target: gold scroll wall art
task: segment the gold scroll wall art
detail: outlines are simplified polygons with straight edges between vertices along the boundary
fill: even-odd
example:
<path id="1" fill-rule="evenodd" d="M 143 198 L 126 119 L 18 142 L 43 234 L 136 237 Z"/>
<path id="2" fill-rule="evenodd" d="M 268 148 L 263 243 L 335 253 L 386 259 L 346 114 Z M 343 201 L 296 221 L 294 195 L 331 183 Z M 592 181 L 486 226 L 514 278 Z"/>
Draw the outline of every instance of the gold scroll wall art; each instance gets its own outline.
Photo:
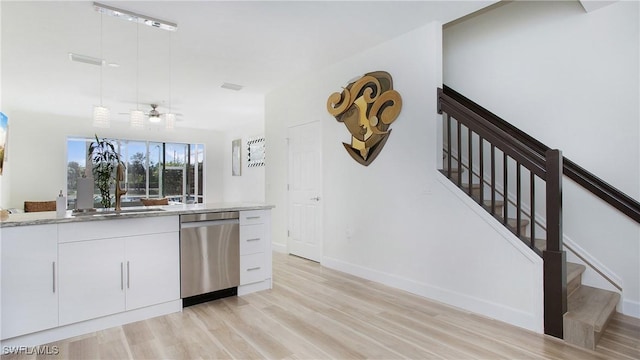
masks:
<path id="1" fill-rule="evenodd" d="M 400 94 L 393 89 L 393 83 L 391 75 L 384 71 L 374 71 L 366 74 L 350 83 L 340 92 L 336 92 L 330 95 L 327 101 L 327 110 L 339 122 L 344 123 L 351 135 L 351 144 L 343 143 L 343 145 L 352 158 L 362 165 L 367 166 L 373 162 L 384 146 L 391 132 L 390 126 L 398 116 L 402 107 L 402 100 Z"/>

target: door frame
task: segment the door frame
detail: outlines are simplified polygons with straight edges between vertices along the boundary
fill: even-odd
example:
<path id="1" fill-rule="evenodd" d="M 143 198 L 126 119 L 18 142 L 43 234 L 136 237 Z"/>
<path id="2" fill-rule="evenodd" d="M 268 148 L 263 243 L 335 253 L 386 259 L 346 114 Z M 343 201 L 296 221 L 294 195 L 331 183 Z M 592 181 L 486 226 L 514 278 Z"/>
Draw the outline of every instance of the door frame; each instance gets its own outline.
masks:
<path id="1" fill-rule="evenodd" d="M 315 120 L 291 125 L 287 127 L 287 135 L 286 139 L 287 147 L 287 203 L 286 207 L 287 213 L 287 227 L 286 250 L 287 254 L 291 254 L 290 249 L 290 231 L 292 223 L 292 216 L 291 205 L 292 197 L 289 188 L 292 181 L 291 176 L 292 178 L 291 164 L 292 166 L 290 139 L 292 129 L 297 127 L 310 125 L 311 124 L 317 124 L 318 128 L 317 139 L 318 137 L 318 171 L 319 175 L 317 184 L 318 188 L 318 196 L 322 200 L 318 201 L 319 213 L 321 217 L 319 221 L 320 226 L 317 227 L 320 252 L 318 262 L 322 263 L 324 253 L 323 249 L 324 241 L 323 231 L 324 225 L 324 212 L 323 181 L 323 162 L 322 141 L 323 137 L 322 124 L 320 120 Z"/>

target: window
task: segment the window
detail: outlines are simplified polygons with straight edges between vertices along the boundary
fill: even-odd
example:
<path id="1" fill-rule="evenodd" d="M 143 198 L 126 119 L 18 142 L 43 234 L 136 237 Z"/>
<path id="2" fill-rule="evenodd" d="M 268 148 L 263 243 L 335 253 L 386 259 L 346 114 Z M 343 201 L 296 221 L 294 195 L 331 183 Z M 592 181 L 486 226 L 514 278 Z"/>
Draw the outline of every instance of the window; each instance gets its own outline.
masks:
<path id="1" fill-rule="evenodd" d="M 202 203 L 204 199 L 203 184 L 204 162 L 204 144 L 169 143 L 125 140 L 116 139 L 112 141 L 126 167 L 125 172 L 125 183 L 123 187 L 128 191 L 122 198 L 122 206 L 136 206 L 141 205 L 139 198 L 160 198 L 167 197 L 171 202 L 190 203 Z M 75 138 L 68 138 L 67 145 L 67 184 L 68 208 L 74 209 L 77 196 L 77 180 L 84 174 L 91 176 L 91 162 L 86 158 L 90 143 L 95 139 Z M 98 189 L 94 187 L 94 207 L 100 207 L 100 197 Z"/>
<path id="2" fill-rule="evenodd" d="M 82 177 L 85 173 L 87 162 L 87 155 L 88 147 L 91 141 L 86 139 L 69 138 L 67 142 L 67 194 L 68 208 L 72 209 L 75 208 L 77 193 L 78 179 Z M 99 194 L 98 190 L 94 188 L 94 194 Z"/>
<path id="3" fill-rule="evenodd" d="M 187 144 L 182 144 L 166 143 L 164 154 L 165 158 L 164 162 L 163 185 L 165 196 L 169 198 L 170 201 L 176 201 L 186 203 L 186 198 L 187 194 L 186 190 L 187 166 Z"/>
<path id="4" fill-rule="evenodd" d="M 200 144 L 191 144 L 189 147 L 189 157 L 187 179 L 187 203 L 193 202 L 194 203 L 204 203 L 203 189 L 204 185 L 203 178 L 204 145 Z"/>

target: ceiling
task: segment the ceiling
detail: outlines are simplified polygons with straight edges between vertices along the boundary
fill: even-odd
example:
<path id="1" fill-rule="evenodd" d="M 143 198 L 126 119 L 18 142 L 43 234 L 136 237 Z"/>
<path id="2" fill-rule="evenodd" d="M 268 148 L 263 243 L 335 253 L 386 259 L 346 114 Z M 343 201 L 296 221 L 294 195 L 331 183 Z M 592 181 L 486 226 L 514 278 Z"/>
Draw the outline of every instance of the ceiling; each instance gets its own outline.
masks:
<path id="1" fill-rule="evenodd" d="M 128 121 L 127 115 L 118 115 L 140 106 L 140 110 L 150 110 L 149 103 L 160 103 L 160 112 L 173 111 L 181 114 L 177 127 L 223 130 L 263 119 L 265 94 L 301 74 L 327 66 L 368 48 L 433 21 L 448 22 L 496 2 L 492 1 L 173 1 L 97 1 L 104 4 L 178 24 L 178 30 L 174 33 L 102 15 L 93 9 L 92 2 L 62 1 L 27 2 L 3 0 L 0 4 L 2 23 L 2 101 L 4 108 L 90 119 L 93 105 L 100 103 L 100 89 L 105 106 L 111 109 L 112 121 Z M 69 61 L 69 52 L 105 59 L 108 63 L 118 63 L 119 67 L 102 67 L 102 86 L 100 86 L 100 66 Z M 225 90 L 219 87 L 225 82 L 243 85 L 242 91 Z"/>

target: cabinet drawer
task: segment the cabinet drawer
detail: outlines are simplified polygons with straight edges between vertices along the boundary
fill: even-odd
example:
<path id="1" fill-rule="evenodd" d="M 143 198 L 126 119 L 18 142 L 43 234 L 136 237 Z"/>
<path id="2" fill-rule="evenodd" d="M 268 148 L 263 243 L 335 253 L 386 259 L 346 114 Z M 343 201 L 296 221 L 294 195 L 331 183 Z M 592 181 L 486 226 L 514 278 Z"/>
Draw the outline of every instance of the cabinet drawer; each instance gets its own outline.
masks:
<path id="1" fill-rule="evenodd" d="M 175 232 L 179 232 L 179 220 L 178 216 L 159 216 L 155 217 L 143 217 L 124 219 L 111 219 L 96 221 L 76 222 L 60 224 L 58 228 L 58 238 L 59 243 L 63 243 L 88 240 L 123 237 L 156 233 Z"/>
<path id="2" fill-rule="evenodd" d="M 263 224 L 257 224 L 255 225 L 246 225 L 240 227 L 240 255 L 245 255 L 257 253 L 264 252 L 265 245 L 264 234 L 264 228 Z"/>
<path id="3" fill-rule="evenodd" d="M 266 270 L 264 253 L 256 253 L 258 254 L 245 255 L 240 257 L 240 284 L 243 285 L 263 281 L 265 278 L 265 272 Z"/>
<path id="4" fill-rule="evenodd" d="M 265 220 L 265 214 L 263 210 L 252 210 L 250 211 L 244 211 L 240 212 L 240 226 L 244 225 L 263 224 Z"/>

